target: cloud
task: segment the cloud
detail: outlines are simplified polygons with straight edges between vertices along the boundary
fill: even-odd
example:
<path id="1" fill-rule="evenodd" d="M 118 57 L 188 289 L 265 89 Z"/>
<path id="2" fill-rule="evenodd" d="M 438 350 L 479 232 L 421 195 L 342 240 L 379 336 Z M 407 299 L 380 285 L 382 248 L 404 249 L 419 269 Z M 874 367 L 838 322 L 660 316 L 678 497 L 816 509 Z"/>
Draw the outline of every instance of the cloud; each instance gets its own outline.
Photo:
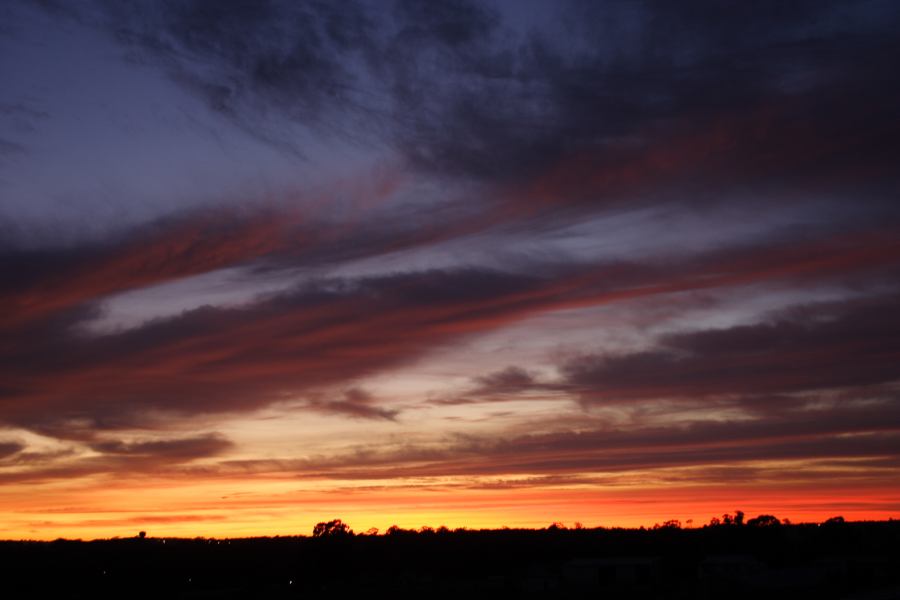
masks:
<path id="1" fill-rule="evenodd" d="M 554 383 L 548 383 L 538 380 L 535 375 L 518 366 L 508 366 L 506 368 L 473 378 L 469 388 L 460 393 L 443 396 L 430 401 L 433 405 L 459 405 L 486 402 L 493 402 L 525 398 L 527 392 L 560 390 L 559 386 Z"/>
<path id="2" fill-rule="evenodd" d="M 498 325 L 521 316 L 548 294 L 539 278 L 471 270 L 455 272 L 428 272 L 354 280 L 324 280 L 238 308 L 198 308 L 176 317 L 149 322 L 138 328 L 110 335 L 94 336 L 53 328 L 44 332 L 45 339 L 32 339 L 28 347 L 8 348 L 4 355 L 9 369 L 17 370 L 5 397 L 14 398 L 1 418 L 23 423 L 52 425 L 56 434 L 74 434 L 82 417 L 88 429 L 127 426 L 138 414 L 154 409 L 189 414 L 255 409 L 319 387 L 340 383 L 399 364 L 452 339 Z M 371 415 L 380 414 L 353 391 L 342 400 L 314 402 L 312 407 Z"/>
<path id="3" fill-rule="evenodd" d="M 338 454 L 307 459 L 221 461 L 217 465 L 187 466 L 184 473 L 213 477 L 247 473 L 292 474 L 308 478 L 340 480 L 361 480 L 464 477 L 491 477 L 525 475 L 598 477 L 631 472 L 655 473 L 660 477 L 683 477 L 695 482 L 714 480 L 724 467 L 732 470 L 729 480 L 743 480 L 808 482 L 865 479 L 879 480 L 900 458 L 900 418 L 895 393 L 879 400 L 859 396 L 857 402 L 836 406 L 802 409 L 786 414 L 735 420 L 705 420 L 659 425 L 603 425 L 587 420 L 578 429 L 558 428 L 546 420 L 532 425 L 533 434 L 500 433 L 448 435 L 421 445 L 412 443 L 392 448 L 362 444 Z M 807 465 L 809 472 L 797 473 L 798 465 Z M 683 469 L 701 469 L 699 473 L 685 473 Z"/>
<path id="4" fill-rule="evenodd" d="M 260 212 L 249 214 L 207 211 L 182 214 L 138 227 L 131 231 L 113 233 L 108 239 L 67 247 L 24 249 L 12 246 L 0 249 L 0 272 L 4 276 L 0 288 L 0 301 L 5 309 L 0 321 L 0 327 L 15 327 L 69 309 L 76 309 L 109 295 L 228 267 L 234 267 L 274 252 L 285 245 L 292 220 L 289 215 Z"/>
<path id="5" fill-rule="evenodd" d="M 270 249 L 289 266 L 291 253 L 283 248 L 272 218 L 240 227 L 229 221 L 203 235 L 180 221 L 102 253 L 94 246 L 69 258 L 48 254 L 30 264 L 14 251 L 8 254 L 5 305 L 6 327 L 17 333 L 0 346 L 5 380 L 0 421 L 55 435 L 86 439 L 95 431 L 154 425 L 149 413 L 214 414 L 255 410 L 276 402 L 303 404 L 303 396 L 397 367 L 450 344 L 546 312 L 701 289 L 863 277 L 866 272 L 876 282 L 894 272 L 900 259 L 898 238 L 883 231 L 748 246 L 693 255 L 677 261 L 616 262 L 591 264 L 525 263 L 515 272 L 468 268 L 423 271 L 354 278 L 323 278 L 237 306 L 199 308 L 108 334 L 90 334 L 72 326 L 94 317 L 104 294 L 233 264 L 266 264 Z M 685 352 L 698 352 L 697 367 L 705 360 L 704 350 L 674 336 L 656 353 L 582 361 L 565 367 L 571 385 L 597 385 L 595 392 L 646 395 L 629 369 L 656 368 L 671 394 L 677 394 L 680 370 L 693 362 L 676 363 Z M 832 313 L 807 315 L 808 324 L 791 328 L 786 321 L 769 332 L 795 341 L 797 352 L 803 343 L 819 343 L 827 335 L 837 358 L 843 350 L 834 334 L 807 333 L 804 327 L 820 330 L 815 321 Z M 339 401 L 313 400 L 309 408 L 388 419 L 391 412 L 352 395 Z M 881 359 L 869 365 L 834 369 L 824 380 L 838 386 L 840 373 L 881 381 L 892 368 Z M 865 326 L 864 313 L 877 313 L 892 323 L 888 298 L 866 306 L 830 309 L 835 318 L 856 318 Z M 785 372 L 775 364 L 770 376 L 757 377 L 757 387 Z M 706 386 L 723 386 L 713 373 Z M 740 341 L 753 333 L 732 332 Z M 718 359 L 725 368 L 728 352 Z M 856 325 L 847 323 L 848 336 Z"/>
<path id="6" fill-rule="evenodd" d="M 118 518 L 94 519 L 84 519 L 73 521 L 66 520 L 65 527 L 85 528 L 92 529 L 108 527 L 129 526 L 138 527 L 148 525 L 161 525 L 198 522 L 197 523 L 226 521 L 230 518 L 226 515 L 214 514 L 167 514 L 163 515 L 151 514 L 142 514 Z M 33 521 L 24 524 L 29 527 L 59 527 L 59 523 L 51 521 Z"/>
<path id="7" fill-rule="evenodd" d="M 420 172 L 502 185 L 508 198 L 522 196 L 521 211 L 537 199 L 595 210 L 628 203 L 685 201 L 730 202 L 734 185 L 757 191 L 753 203 L 856 191 L 865 182 L 866 197 L 857 201 L 897 216 L 888 197 L 896 184 L 898 85 L 892 70 L 900 51 L 895 34 L 900 12 L 892 3 L 799 2 L 791 7 L 725 11 L 709 1 L 696 11 L 674 10 L 663 1 L 633 4 L 569 2 L 545 9 L 541 21 L 524 29 L 505 7 L 461 0 L 442 3 L 396 1 L 390 10 L 364 2 L 279 2 L 144 2 L 126 7 L 104 1 L 81 11 L 83 20 L 93 22 L 146 60 L 159 65 L 175 80 L 250 133 L 299 153 L 289 122 L 355 140 L 368 148 L 389 144 Z"/>
<path id="8" fill-rule="evenodd" d="M 536 384 L 534 376 L 520 367 L 511 366 L 499 371 L 498 371 L 476 378 L 476 388 L 474 393 L 494 394 L 495 393 L 513 392 L 523 389 L 530 388 Z"/>
<path id="9" fill-rule="evenodd" d="M 796 306 L 778 313 L 763 322 L 727 328 L 674 333 L 663 336 L 656 347 L 646 351 L 614 356 L 582 356 L 561 366 L 562 381 L 570 389 L 578 391 L 583 403 L 613 402 L 630 399 L 667 398 L 692 398 L 721 395 L 760 395 L 886 384 L 900 379 L 900 370 L 895 359 L 900 352 L 900 310 L 900 297 L 892 294 L 842 301 Z"/>
<path id="10" fill-rule="evenodd" d="M 362 128 L 375 110 L 362 66 L 373 47 L 374 23 L 362 4 L 349 1 L 338 6 L 325 2 L 221 2 L 214 5 L 194 0 L 174 3 L 144 2 L 127 7 L 107 2 L 99 2 L 100 12 L 92 18 L 143 60 L 158 63 L 177 83 L 205 100 L 209 109 L 226 116 L 250 134 L 290 152 L 303 152 L 266 114 L 273 111 L 313 129 L 345 135 L 354 133 L 349 120 L 359 112 L 353 123 Z"/>
<path id="11" fill-rule="evenodd" d="M 24 444 L 14 441 L 0 441 L 0 460 L 6 459 L 19 453 L 25 448 Z"/>
<path id="12" fill-rule="evenodd" d="M 836 196 L 852 195 L 861 213 L 897 216 L 889 191 L 897 186 L 893 165 L 898 157 L 896 99 L 900 94 L 887 57 L 900 54 L 892 31 L 900 12 L 887 4 L 855 10 L 842 3 L 803 3 L 796 8 L 761 11 L 674 11 L 663 3 L 651 2 L 632 5 L 579 3 L 568 32 L 553 32 L 554 12 L 529 35 L 515 35 L 498 16 L 463 2 L 432 16 L 450 29 L 459 22 L 466 43 L 448 47 L 435 26 L 401 25 L 422 20 L 419 4 L 402 5 L 399 32 L 390 43 L 385 69 L 392 74 L 400 118 L 395 126 L 398 143 L 413 165 L 427 172 L 499 183 L 494 199 L 499 219 L 574 220 L 592 212 L 664 205 L 752 204 L 764 207 L 776 202 L 827 204 Z M 875 99 L 861 111 L 861 97 Z"/>
<path id="13" fill-rule="evenodd" d="M 217 432 L 185 438 L 128 441 L 106 438 L 90 442 L 87 446 L 96 455 L 86 455 L 77 452 L 71 447 L 62 451 L 34 454 L 23 460 L 16 460 L 11 464 L 16 467 L 27 467 L 0 472 L 0 480 L 6 483 L 43 481 L 75 478 L 110 473 L 123 477 L 127 476 L 171 471 L 175 466 L 188 464 L 195 460 L 219 456 L 224 454 L 233 447 L 233 443 Z"/>
<path id="14" fill-rule="evenodd" d="M 7 458 L 6 463 L 2 466 L 26 466 L 30 467 L 48 465 L 65 458 L 73 456 L 76 452 L 75 448 L 71 447 L 54 450 L 44 451 L 25 451 L 23 446 L 23 450 Z"/>
<path id="15" fill-rule="evenodd" d="M 377 406 L 376 401 L 371 394 L 360 388 L 351 388 L 344 391 L 340 399 L 324 398 L 318 395 L 308 399 L 306 406 L 312 409 L 328 414 L 335 414 L 364 419 L 382 419 L 392 421 L 398 416 L 400 410 L 384 408 Z"/>
<path id="16" fill-rule="evenodd" d="M 190 438 L 126 442 L 119 440 L 105 440 L 91 443 L 89 448 L 107 455 L 130 457 L 152 457 L 158 459 L 177 461 L 189 460 L 218 455 L 231 448 L 234 444 L 219 434 L 209 434 Z"/>
<path id="17" fill-rule="evenodd" d="M 633 405 L 666 402 L 665 412 L 688 406 L 739 410 L 755 416 L 788 416 L 802 419 L 804 407 L 854 401 L 861 396 L 879 399 L 891 396 L 893 387 L 900 381 L 900 370 L 895 359 L 900 350 L 896 342 L 900 337 L 900 297 L 892 293 L 834 301 L 795 305 L 767 315 L 757 323 L 714 329 L 696 329 L 663 334 L 647 350 L 618 354 L 581 354 L 557 364 L 558 376 L 538 379 L 517 365 L 476 378 L 469 390 L 432 401 L 436 404 L 463 404 L 541 398 L 576 398 L 584 407 Z"/>

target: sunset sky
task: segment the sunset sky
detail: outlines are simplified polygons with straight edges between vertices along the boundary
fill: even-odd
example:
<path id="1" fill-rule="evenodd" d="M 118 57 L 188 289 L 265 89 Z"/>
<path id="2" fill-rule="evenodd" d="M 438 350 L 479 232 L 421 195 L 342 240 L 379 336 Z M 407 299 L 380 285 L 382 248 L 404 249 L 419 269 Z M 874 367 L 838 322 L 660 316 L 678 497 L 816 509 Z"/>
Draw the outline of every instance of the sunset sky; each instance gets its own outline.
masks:
<path id="1" fill-rule="evenodd" d="M 896 1 L 770 0 L 747 2 L 646 0 L 316 1 L 7 0 L 0 4 L 0 538 L 99 538 L 115 536 L 228 536 L 309 534 L 316 522 L 340 517 L 358 532 L 373 527 L 543 527 L 554 521 L 591 526 L 648 526 L 673 518 L 698 526 L 735 509 L 804 521 L 900 518 L 900 5 Z"/>

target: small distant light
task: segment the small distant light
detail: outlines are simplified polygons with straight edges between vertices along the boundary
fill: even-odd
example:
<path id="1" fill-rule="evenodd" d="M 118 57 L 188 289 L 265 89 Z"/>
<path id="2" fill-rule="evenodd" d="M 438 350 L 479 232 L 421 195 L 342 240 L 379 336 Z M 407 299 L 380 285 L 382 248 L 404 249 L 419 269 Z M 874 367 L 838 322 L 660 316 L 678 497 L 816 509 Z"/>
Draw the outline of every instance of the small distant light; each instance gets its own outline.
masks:
<path id="1" fill-rule="evenodd" d="M 293 581 L 291 580 L 289 580 L 289 585 L 292 585 L 293 583 Z"/>

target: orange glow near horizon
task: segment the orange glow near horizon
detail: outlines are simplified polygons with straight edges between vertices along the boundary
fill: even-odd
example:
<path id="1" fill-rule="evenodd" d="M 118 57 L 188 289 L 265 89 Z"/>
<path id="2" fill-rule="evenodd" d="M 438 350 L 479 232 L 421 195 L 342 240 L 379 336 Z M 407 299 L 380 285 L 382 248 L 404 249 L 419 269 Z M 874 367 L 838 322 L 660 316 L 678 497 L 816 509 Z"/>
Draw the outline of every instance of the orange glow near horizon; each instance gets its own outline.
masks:
<path id="1" fill-rule="evenodd" d="M 129 537 L 144 529 L 152 537 L 239 537 L 309 535 L 315 523 L 340 517 L 359 534 L 376 527 L 382 532 L 394 525 L 407 529 L 444 526 L 453 529 L 543 528 L 555 521 L 569 526 L 638 528 L 677 518 L 684 527 L 698 527 L 723 514 L 743 510 L 747 518 L 766 513 L 795 522 L 821 522 L 838 514 L 849 520 L 884 520 L 900 516 L 900 495 L 895 488 L 884 485 L 852 490 L 839 486 L 786 486 L 778 487 L 704 485 L 634 488 L 567 486 L 538 488 L 480 489 L 452 488 L 437 482 L 415 487 L 395 486 L 304 490 L 298 481 L 279 478 L 249 482 L 239 479 L 220 479 L 203 483 L 131 480 L 113 486 L 107 481 L 96 481 L 90 486 L 50 486 L 29 498 L 7 491 L 0 495 L 0 520 L 5 523 L 3 538 L 43 540 Z"/>

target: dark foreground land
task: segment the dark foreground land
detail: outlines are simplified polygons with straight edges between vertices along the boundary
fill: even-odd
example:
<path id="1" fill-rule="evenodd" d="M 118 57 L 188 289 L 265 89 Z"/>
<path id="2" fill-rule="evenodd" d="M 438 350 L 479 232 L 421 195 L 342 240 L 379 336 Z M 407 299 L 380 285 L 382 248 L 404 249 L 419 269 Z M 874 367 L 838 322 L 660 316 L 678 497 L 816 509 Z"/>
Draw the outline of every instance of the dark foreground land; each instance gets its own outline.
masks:
<path id="1" fill-rule="evenodd" d="M 389 593 L 397 597 L 449 598 L 458 597 L 645 598 L 843 598 L 866 599 L 900 598 L 900 521 L 761 526 L 723 525 L 691 529 L 668 527 L 647 530 L 591 529 L 408 531 L 394 529 L 387 535 L 353 535 L 341 530 L 316 537 L 284 537 L 221 540 L 137 538 L 98 541 L 0 542 L 2 598 L 326 598 Z"/>

